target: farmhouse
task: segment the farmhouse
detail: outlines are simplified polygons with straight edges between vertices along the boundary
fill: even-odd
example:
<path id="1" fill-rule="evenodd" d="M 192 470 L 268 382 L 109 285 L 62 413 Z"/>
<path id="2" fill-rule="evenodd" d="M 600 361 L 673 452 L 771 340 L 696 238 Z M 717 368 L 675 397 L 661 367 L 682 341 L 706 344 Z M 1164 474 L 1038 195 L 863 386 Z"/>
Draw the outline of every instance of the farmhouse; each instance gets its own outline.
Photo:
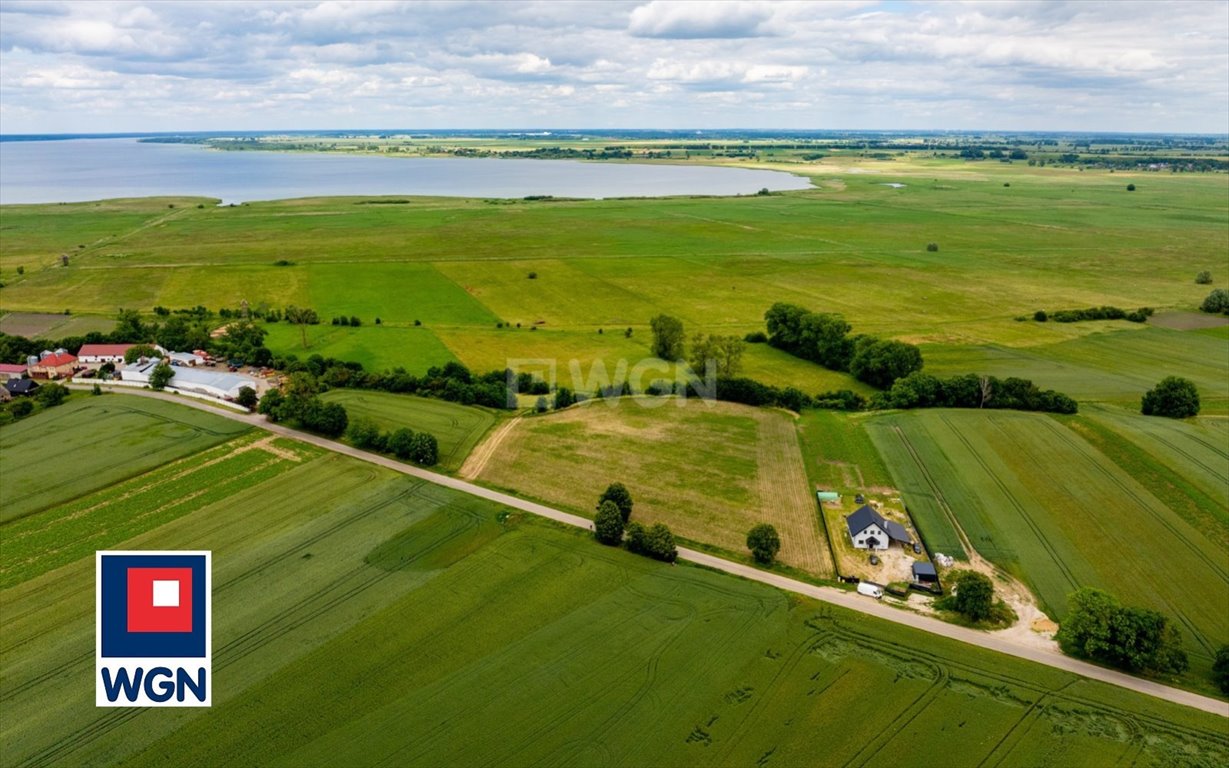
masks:
<path id="1" fill-rule="evenodd" d="M 78 366 L 78 360 L 76 356 L 69 353 L 63 349 L 58 349 L 54 351 L 43 351 L 37 360 L 29 366 L 29 372 L 32 377 L 51 379 L 70 377 Z"/>
<path id="2" fill-rule="evenodd" d="M 168 388 L 184 392 L 191 392 L 221 399 L 232 400 L 238 396 L 240 388 L 247 387 L 259 392 L 258 381 L 245 375 L 183 367 L 176 367 L 174 374 L 169 383 Z M 148 384 L 153 370 L 164 361 L 157 358 L 143 360 L 124 367 L 120 372 L 121 380 L 138 384 Z"/>
<path id="3" fill-rule="evenodd" d="M 110 363 L 119 365 L 123 363 L 126 352 L 135 345 L 131 344 L 85 344 L 79 349 L 77 356 L 80 363 L 90 365 Z"/>
<path id="4" fill-rule="evenodd" d="M 900 524 L 885 518 L 868 505 L 865 505 L 846 518 L 849 534 L 855 547 L 862 549 L 887 550 L 893 541 L 905 545 L 912 545 L 912 540 L 905 528 Z"/>
<path id="5" fill-rule="evenodd" d="M 0 364 L 0 381 L 4 381 L 23 378 L 27 370 L 27 366 L 16 364 Z"/>

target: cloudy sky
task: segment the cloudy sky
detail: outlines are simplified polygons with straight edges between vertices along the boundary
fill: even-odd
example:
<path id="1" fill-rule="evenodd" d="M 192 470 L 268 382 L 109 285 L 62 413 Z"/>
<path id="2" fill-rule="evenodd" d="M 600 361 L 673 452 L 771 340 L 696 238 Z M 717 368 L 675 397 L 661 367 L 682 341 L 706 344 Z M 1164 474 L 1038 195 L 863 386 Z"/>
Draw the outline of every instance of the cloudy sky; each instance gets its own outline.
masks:
<path id="1" fill-rule="evenodd" d="M 521 2 L 35 2 L 0 0 L 0 133 L 345 128 L 511 128 L 544 127 L 953 129 L 1229 132 L 1229 0 L 1182 2 L 801 2 L 632 0 Z"/>

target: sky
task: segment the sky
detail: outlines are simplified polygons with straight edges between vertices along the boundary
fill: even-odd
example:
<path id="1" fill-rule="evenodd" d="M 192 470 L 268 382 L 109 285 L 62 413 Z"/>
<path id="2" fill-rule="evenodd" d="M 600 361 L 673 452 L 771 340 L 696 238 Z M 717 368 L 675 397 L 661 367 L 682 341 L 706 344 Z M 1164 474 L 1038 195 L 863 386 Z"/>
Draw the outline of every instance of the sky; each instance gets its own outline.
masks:
<path id="1" fill-rule="evenodd" d="M 1073 2 L 726 1 L 480 2 L 169 2 L 39 2 L 0 0 L 0 133 L 328 129 L 575 128 L 947 129 L 1229 133 L 1229 0 Z"/>

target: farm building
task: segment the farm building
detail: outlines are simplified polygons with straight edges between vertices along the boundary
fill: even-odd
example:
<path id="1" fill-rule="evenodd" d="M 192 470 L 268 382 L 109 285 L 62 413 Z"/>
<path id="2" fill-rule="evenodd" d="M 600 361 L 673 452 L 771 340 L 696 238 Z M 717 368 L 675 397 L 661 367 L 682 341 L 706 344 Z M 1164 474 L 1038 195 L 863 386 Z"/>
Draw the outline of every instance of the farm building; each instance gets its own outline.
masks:
<path id="1" fill-rule="evenodd" d="M 29 366 L 29 373 L 32 377 L 53 379 L 70 377 L 78 367 L 78 358 L 63 349 L 58 349 L 54 351 L 43 351 L 37 360 Z"/>
<path id="2" fill-rule="evenodd" d="M 938 575 L 935 567 L 933 563 L 920 561 L 915 561 L 912 566 L 912 573 L 915 582 L 924 583 L 934 583 L 938 581 Z"/>
<path id="3" fill-rule="evenodd" d="M 135 345 L 131 344 L 85 344 L 79 349 L 77 356 L 80 363 L 90 365 L 110 363 L 119 365 L 123 363 L 126 352 Z"/>
<path id="4" fill-rule="evenodd" d="M 912 545 L 912 540 L 904 526 L 885 518 L 868 505 L 864 505 L 846 518 L 849 534 L 855 547 L 862 549 L 887 550 L 893 541 L 905 545 Z"/>
<path id="5" fill-rule="evenodd" d="M 194 367 L 198 365 L 202 365 L 206 363 L 205 357 L 196 353 L 178 352 L 168 352 L 167 356 L 170 364 L 174 366 L 181 366 Z"/>
<path id="6" fill-rule="evenodd" d="M 817 499 L 820 504 L 827 502 L 835 503 L 839 503 L 840 499 L 840 494 L 833 491 L 828 491 L 820 490 L 816 492 Z"/>
<path id="7" fill-rule="evenodd" d="M 177 367 L 167 387 L 175 390 L 201 394 L 221 399 L 233 399 L 238 396 L 239 390 L 246 386 L 259 392 L 258 380 L 244 375 L 183 367 Z M 121 380 L 138 384 L 148 384 L 152 371 L 164 361 L 158 358 L 151 358 L 126 366 L 120 372 Z"/>
<path id="8" fill-rule="evenodd" d="M 27 365 L 11 364 L 0 364 L 0 381 L 4 381 L 23 378 L 27 370 Z"/>
<path id="9" fill-rule="evenodd" d="M 33 394 L 39 387 L 38 383 L 31 379 L 13 379 L 4 383 L 4 389 L 11 395 L 16 396 Z"/>

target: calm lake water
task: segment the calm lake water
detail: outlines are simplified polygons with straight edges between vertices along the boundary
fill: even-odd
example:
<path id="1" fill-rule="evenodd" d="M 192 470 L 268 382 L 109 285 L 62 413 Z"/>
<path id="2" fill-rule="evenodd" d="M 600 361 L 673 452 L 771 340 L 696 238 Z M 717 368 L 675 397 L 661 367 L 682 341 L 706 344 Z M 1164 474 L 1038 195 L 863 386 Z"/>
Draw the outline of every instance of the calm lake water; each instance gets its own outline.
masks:
<path id="1" fill-rule="evenodd" d="M 140 143 L 133 139 L 83 139 L 76 140 L 0 142 L 0 204 L 90 201 L 109 198 L 155 196 L 201 196 L 219 198 L 225 203 L 318 196 L 353 195 L 411 195 L 518 198 L 533 195 L 591 198 L 701 194 L 716 195 L 750 194 L 766 187 L 772 191 L 808 188 L 810 181 L 781 172 L 716 167 L 597 163 L 556 160 L 441 158 L 398 158 L 248 151 L 216 151 L 197 145 Z"/>

